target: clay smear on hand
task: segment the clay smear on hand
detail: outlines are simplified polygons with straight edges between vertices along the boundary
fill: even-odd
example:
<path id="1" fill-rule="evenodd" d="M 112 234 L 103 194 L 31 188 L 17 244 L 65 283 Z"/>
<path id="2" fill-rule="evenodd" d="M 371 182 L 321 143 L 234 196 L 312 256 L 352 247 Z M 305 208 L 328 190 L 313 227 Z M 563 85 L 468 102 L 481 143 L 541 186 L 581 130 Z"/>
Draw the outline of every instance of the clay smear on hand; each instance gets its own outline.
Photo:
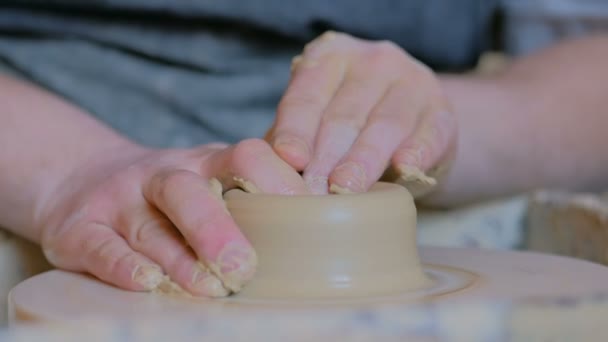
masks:
<path id="1" fill-rule="evenodd" d="M 430 193 L 434 190 L 438 183 L 436 178 L 429 176 L 417 167 L 406 165 L 399 165 L 396 169 L 396 177 L 389 180 L 394 182 L 408 189 L 414 198 L 419 198 Z M 434 176 L 437 172 L 431 172 Z"/>
<path id="2" fill-rule="evenodd" d="M 350 194 L 354 193 L 353 191 L 349 189 L 335 184 L 331 184 L 329 190 L 330 193 L 333 194 Z"/>
<path id="3" fill-rule="evenodd" d="M 404 182 L 409 183 L 416 183 L 427 186 L 434 186 L 438 183 L 435 178 L 427 176 L 424 172 L 419 169 L 418 167 L 405 165 L 402 165 L 397 168 L 401 178 Z"/>
<path id="4" fill-rule="evenodd" d="M 248 280 L 252 279 L 257 267 L 257 256 L 255 252 L 252 248 L 238 244 L 228 243 L 219 254 L 215 263 L 210 263 L 209 268 L 214 275 L 221 280 L 224 287 L 234 293 L 238 293 Z"/>
<path id="5" fill-rule="evenodd" d="M 193 272 L 192 283 L 199 282 L 205 282 L 198 287 L 203 287 L 207 296 L 212 297 L 224 297 L 240 291 L 243 285 L 243 279 L 251 279 L 252 275 L 256 268 L 257 262 L 257 258 L 254 251 L 249 248 L 228 244 L 220 253 L 215 263 L 199 261 L 197 265 L 199 269 Z M 154 286 L 148 286 L 148 290 L 158 293 L 173 295 L 192 296 L 180 286 L 174 282 L 166 275 L 162 275 L 162 279 L 154 279 Z M 223 188 L 221 182 L 215 178 L 209 180 L 209 190 L 219 202 L 223 204 L 224 211 L 228 212 L 223 196 Z M 258 192 L 257 187 L 252 183 L 242 178 L 234 177 L 233 180 L 239 187 L 248 192 Z"/>

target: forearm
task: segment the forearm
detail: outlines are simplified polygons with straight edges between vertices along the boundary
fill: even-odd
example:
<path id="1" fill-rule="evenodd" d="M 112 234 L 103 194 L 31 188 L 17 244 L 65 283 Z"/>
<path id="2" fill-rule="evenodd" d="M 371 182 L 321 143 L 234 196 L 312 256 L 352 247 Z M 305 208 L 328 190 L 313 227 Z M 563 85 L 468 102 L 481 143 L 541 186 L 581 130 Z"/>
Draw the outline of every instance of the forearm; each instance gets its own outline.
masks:
<path id="1" fill-rule="evenodd" d="M 443 187 L 430 201 L 435 204 L 452 205 L 475 200 L 527 191 L 541 187 L 555 187 L 579 190 L 604 190 L 608 184 L 608 153 L 606 153 L 608 120 L 608 37 L 595 37 L 577 41 L 568 42 L 516 62 L 501 75 L 491 78 L 483 78 L 471 76 L 447 76 L 442 79 L 445 90 L 453 105 L 458 118 L 460 131 L 457 157 Z"/>
<path id="2" fill-rule="evenodd" d="M 58 185 L 76 168 L 94 155 L 103 155 L 104 151 L 114 149 L 120 146 L 132 144 L 108 128 L 102 125 L 82 111 L 59 98 L 28 84 L 0 76 L 0 100 L 1 105 L 0 119 L 0 225 L 36 242 L 39 235 L 35 222 L 44 204 L 53 200 L 50 196 Z"/>

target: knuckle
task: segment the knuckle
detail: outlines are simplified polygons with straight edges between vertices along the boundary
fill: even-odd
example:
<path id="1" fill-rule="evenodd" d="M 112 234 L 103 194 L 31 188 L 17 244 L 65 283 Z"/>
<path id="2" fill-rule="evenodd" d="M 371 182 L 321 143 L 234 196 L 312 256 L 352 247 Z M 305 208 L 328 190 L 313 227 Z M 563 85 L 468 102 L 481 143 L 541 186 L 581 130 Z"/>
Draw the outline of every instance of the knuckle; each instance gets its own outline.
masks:
<path id="1" fill-rule="evenodd" d="M 354 112 L 350 111 L 336 112 L 334 115 L 329 115 L 323 118 L 323 123 L 329 126 L 350 128 L 352 130 L 356 132 L 360 132 L 366 124 L 367 118 L 365 115 L 359 115 Z"/>
<path id="2" fill-rule="evenodd" d="M 398 73 L 403 77 L 410 80 L 417 86 L 421 86 L 417 82 L 435 80 L 434 74 L 432 69 L 409 54 L 396 44 L 390 41 L 380 41 L 372 43 L 372 47 L 366 50 L 365 58 L 368 65 L 384 70 L 389 69 L 392 74 Z"/>
<path id="3" fill-rule="evenodd" d="M 404 52 L 398 46 L 391 42 L 387 41 L 382 41 L 380 42 L 376 42 L 366 45 L 366 49 L 363 49 L 359 57 L 361 65 L 363 65 L 370 70 L 377 73 L 388 74 L 394 75 L 397 70 L 401 70 L 404 58 Z"/>
<path id="4" fill-rule="evenodd" d="M 374 163 L 377 163 L 378 158 L 383 158 L 386 154 L 386 152 L 376 144 L 367 142 L 362 142 L 356 145 L 356 151 L 352 152 L 358 165 L 360 165 L 362 169 L 367 170 L 371 170 Z"/>
<path id="5" fill-rule="evenodd" d="M 87 254 L 94 259 L 101 260 L 110 260 L 115 258 L 116 254 L 119 250 L 118 242 L 114 235 L 108 233 L 106 234 L 90 234 L 84 238 L 82 242 L 83 248 L 84 253 Z"/>
<path id="6" fill-rule="evenodd" d="M 159 172 L 154 175 L 152 180 L 153 188 L 152 198 L 156 201 L 161 201 L 169 196 L 170 192 L 177 188 L 180 188 L 187 184 L 191 179 L 191 172 L 184 170 L 168 170 Z"/>
<path id="7" fill-rule="evenodd" d="M 102 269 L 104 269 L 107 274 L 112 275 L 117 275 L 121 273 L 121 268 L 128 264 L 135 258 L 132 253 L 126 252 L 122 252 L 124 253 L 116 254 L 111 256 L 106 259 L 102 260 Z"/>
<path id="8" fill-rule="evenodd" d="M 321 97 L 320 95 L 309 89 L 303 91 L 291 92 L 284 97 L 280 102 L 278 108 L 278 112 L 282 113 L 294 110 L 308 110 L 312 108 L 319 108 L 322 104 L 320 99 Z"/>
<path id="9" fill-rule="evenodd" d="M 373 115 L 370 116 L 367 122 L 367 126 L 372 127 L 378 130 L 383 130 L 387 133 L 396 134 L 402 134 L 407 125 L 413 124 L 407 120 L 406 121 L 407 116 L 403 115 L 405 110 L 401 110 L 384 107 L 380 106 L 379 108 L 375 109 Z"/>
<path id="10" fill-rule="evenodd" d="M 436 98 L 441 96 L 441 87 L 440 83 L 438 79 L 432 71 L 424 66 L 424 68 L 418 68 L 418 72 L 416 74 L 419 80 L 421 85 L 424 86 L 430 99 Z"/>
<path id="11" fill-rule="evenodd" d="M 160 259 L 160 265 L 171 278 L 174 281 L 187 290 L 190 291 L 193 284 L 193 278 L 195 269 L 195 265 L 197 258 L 195 252 L 189 247 L 185 248 L 181 248 L 171 253 L 167 253 L 165 257 Z"/>
<path id="12" fill-rule="evenodd" d="M 268 143 L 264 140 L 255 138 L 256 139 L 247 139 L 240 142 L 235 145 L 232 156 L 233 160 L 233 164 L 240 165 L 241 161 L 256 159 L 267 154 L 272 152 L 272 150 Z"/>
<path id="13" fill-rule="evenodd" d="M 380 40 L 375 43 L 377 49 L 389 53 L 402 53 L 402 49 L 396 44 L 393 42 L 389 40 Z"/>
<path id="14" fill-rule="evenodd" d="M 149 244 L 153 241 L 166 235 L 163 226 L 167 224 L 167 222 L 160 221 L 156 219 L 151 219 L 153 220 L 148 220 L 136 227 L 131 231 L 130 238 L 129 240 L 131 244 L 137 246 L 141 246 Z"/>
<path id="15" fill-rule="evenodd" d="M 405 73 L 404 78 L 411 80 L 409 83 L 421 89 L 424 89 L 425 93 L 430 95 L 433 94 L 437 94 L 440 88 L 440 84 L 438 79 L 435 75 L 433 71 L 426 65 L 413 58 L 409 58 L 409 60 L 405 69 Z"/>
<path id="16" fill-rule="evenodd" d="M 190 247 L 184 245 L 184 248 L 181 248 L 175 251 L 168 256 L 167 257 L 167 266 L 166 264 L 168 270 L 177 270 L 192 261 L 193 257 L 193 253 Z"/>
<path id="17" fill-rule="evenodd" d="M 312 52 L 316 49 L 320 48 L 322 45 L 334 43 L 337 41 L 344 40 L 349 38 L 349 36 L 343 33 L 338 32 L 329 30 L 323 33 L 309 43 L 305 46 L 304 51 L 308 53 Z"/>
<path id="18" fill-rule="evenodd" d="M 102 235 L 100 234 L 89 234 L 81 243 L 82 252 L 81 254 L 84 259 L 85 268 L 90 270 L 94 268 L 103 273 L 112 273 L 116 268 L 120 260 L 124 255 L 125 253 L 121 251 L 119 244 L 115 237 L 109 234 Z"/>
<path id="19" fill-rule="evenodd" d="M 88 223 L 94 221 L 95 217 L 95 203 L 90 200 L 87 204 L 75 210 L 59 224 L 50 225 L 47 229 L 43 230 L 41 237 L 41 243 L 44 252 L 50 262 L 55 265 L 61 264 L 62 267 L 67 263 L 72 263 L 64 257 L 70 257 L 79 251 L 87 241 L 87 232 L 86 227 Z"/>
<path id="20" fill-rule="evenodd" d="M 109 233 L 105 233 L 101 234 L 91 234 L 83 243 L 84 255 L 88 256 L 86 264 L 88 269 L 93 272 L 96 271 L 109 275 L 118 273 L 121 266 L 134 257 L 132 253 L 125 249 L 123 247 L 120 240 L 113 234 Z"/>
<path id="21" fill-rule="evenodd" d="M 265 140 L 257 138 L 250 138 L 252 139 L 247 139 L 240 142 L 236 144 L 235 148 L 235 152 L 240 152 L 250 154 L 263 153 L 271 149 Z"/>
<path id="22" fill-rule="evenodd" d="M 392 59 L 396 57 L 401 57 L 404 55 L 404 51 L 397 45 L 390 41 L 385 40 L 379 41 L 374 43 L 369 51 L 370 51 L 370 57 L 385 61 L 388 59 Z"/>

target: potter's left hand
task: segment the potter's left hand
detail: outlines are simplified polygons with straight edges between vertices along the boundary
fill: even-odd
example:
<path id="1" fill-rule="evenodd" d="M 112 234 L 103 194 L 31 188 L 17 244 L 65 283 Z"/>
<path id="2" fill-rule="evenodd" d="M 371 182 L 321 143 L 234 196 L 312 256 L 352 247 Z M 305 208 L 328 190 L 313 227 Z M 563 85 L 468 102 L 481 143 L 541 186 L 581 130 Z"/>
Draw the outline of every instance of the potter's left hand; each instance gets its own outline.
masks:
<path id="1" fill-rule="evenodd" d="M 307 45 L 302 55 L 294 58 L 291 81 L 279 105 L 276 120 L 267 137 L 278 155 L 298 171 L 303 171 L 303 176 L 311 191 L 320 194 L 327 193 L 330 185 L 336 185 L 349 191 L 358 192 L 365 191 L 380 178 L 388 166 L 393 165 L 395 169 L 428 171 L 444 164 L 454 150 L 457 132 L 455 119 L 434 73 L 394 44 L 386 41 L 375 42 L 358 39 L 344 34 L 329 31 Z"/>

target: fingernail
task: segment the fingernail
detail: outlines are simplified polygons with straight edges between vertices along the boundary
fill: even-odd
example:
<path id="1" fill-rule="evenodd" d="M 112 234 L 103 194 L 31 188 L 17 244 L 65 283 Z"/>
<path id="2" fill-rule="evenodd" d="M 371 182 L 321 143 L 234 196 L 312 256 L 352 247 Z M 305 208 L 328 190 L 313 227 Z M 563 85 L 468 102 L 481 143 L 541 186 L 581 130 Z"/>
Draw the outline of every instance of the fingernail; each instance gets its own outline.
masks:
<path id="1" fill-rule="evenodd" d="M 156 289 L 163 280 L 164 279 L 164 275 L 160 267 L 153 265 L 137 265 L 134 269 L 131 277 L 133 281 L 140 285 L 146 290 L 148 291 Z"/>
<path id="2" fill-rule="evenodd" d="M 221 281 L 216 277 L 202 264 L 199 262 L 195 265 L 191 281 L 193 286 L 197 291 L 199 293 L 205 296 L 216 298 L 219 297 L 224 297 L 228 296 L 230 292 L 223 286 Z"/>
<path id="3" fill-rule="evenodd" d="M 423 157 L 423 152 L 422 148 L 415 148 L 417 149 L 413 149 L 406 151 L 402 157 L 402 163 L 405 165 L 409 165 L 415 167 L 420 167 Z"/>
<path id="4" fill-rule="evenodd" d="M 273 145 L 276 150 L 281 152 L 287 154 L 292 157 L 303 158 L 307 158 L 309 155 L 309 149 L 307 145 L 301 139 L 293 137 L 286 137 L 285 136 L 276 138 Z"/>
<path id="5" fill-rule="evenodd" d="M 353 192 L 361 192 L 365 191 L 366 174 L 364 169 L 358 164 L 354 162 L 347 162 L 335 168 L 332 179 L 336 180 L 336 184 L 341 188 L 347 189 Z"/>
<path id="6" fill-rule="evenodd" d="M 192 296 L 188 292 L 183 289 L 180 285 L 172 281 L 168 276 L 164 276 L 164 279 L 160 283 L 155 289 L 155 291 L 165 294 L 169 295 L 188 296 Z"/>
<path id="7" fill-rule="evenodd" d="M 335 184 L 331 184 L 329 191 L 332 194 L 351 194 L 354 192 L 346 188 L 344 188 Z"/>
<path id="8" fill-rule="evenodd" d="M 209 268 L 222 283 L 224 287 L 235 293 L 240 291 L 243 286 L 253 277 L 257 266 L 257 256 L 252 248 L 241 243 L 228 243 L 218 255 L 216 263 L 211 263 Z"/>
<path id="9" fill-rule="evenodd" d="M 56 265 L 60 264 L 60 259 L 53 249 L 47 248 L 43 248 L 43 253 L 48 262 L 52 265 Z"/>
<path id="10" fill-rule="evenodd" d="M 328 177 L 320 176 L 316 176 L 312 177 L 306 177 L 305 180 L 306 185 L 312 194 L 319 195 L 327 194 L 328 192 Z"/>

